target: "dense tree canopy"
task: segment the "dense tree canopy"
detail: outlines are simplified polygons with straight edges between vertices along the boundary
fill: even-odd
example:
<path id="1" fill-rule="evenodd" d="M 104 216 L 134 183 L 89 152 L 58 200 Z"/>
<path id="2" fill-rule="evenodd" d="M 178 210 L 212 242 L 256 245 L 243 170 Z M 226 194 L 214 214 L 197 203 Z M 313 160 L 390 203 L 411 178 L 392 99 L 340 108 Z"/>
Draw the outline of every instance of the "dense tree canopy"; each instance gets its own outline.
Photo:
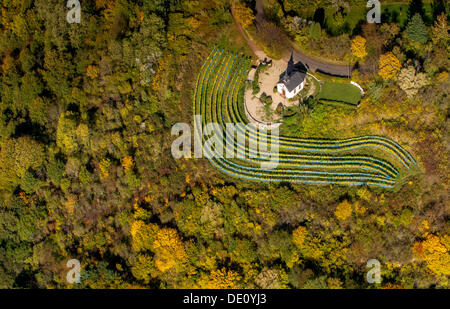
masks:
<path id="1" fill-rule="evenodd" d="M 448 160 L 446 135 L 449 87 L 448 25 L 445 11 L 431 22 L 418 4 L 412 8 L 404 26 L 392 21 L 382 25 L 355 25 L 351 30 L 348 21 L 354 1 L 264 1 L 271 19 L 258 28 L 254 25 L 254 1 L 234 1 L 237 18 L 251 37 L 267 51 L 279 52 L 279 57 L 295 42 L 312 55 L 336 61 L 360 61 L 352 76 L 367 92 L 358 109 L 349 111 L 310 102 L 302 105 L 305 112 L 293 115 L 283 128 L 307 137 L 346 138 L 369 134 L 388 137 L 404 145 L 417 159 L 419 166 L 392 190 L 332 185 L 317 186 L 281 183 L 262 184 L 226 177 L 211 167 L 206 159 L 176 160 L 171 156 L 172 126 L 179 122 L 192 123 L 192 99 L 199 72 L 212 48 L 219 47 L 256 60 L 232 18 L 229 0 L 82 1 L 81 23 L 68 24 L 66 2 L 59 0 L 2 0 L 0 9 L 0 288 L 363 288 L 400 286 L 406 288 L 449 287 Z M 383 264 L 383 283 L 374 286 L 364 281 L 367 260 L 378 258 Z M 81 284 L 68 284 L 66 262 L 77 258 L 81 264 Z"/>

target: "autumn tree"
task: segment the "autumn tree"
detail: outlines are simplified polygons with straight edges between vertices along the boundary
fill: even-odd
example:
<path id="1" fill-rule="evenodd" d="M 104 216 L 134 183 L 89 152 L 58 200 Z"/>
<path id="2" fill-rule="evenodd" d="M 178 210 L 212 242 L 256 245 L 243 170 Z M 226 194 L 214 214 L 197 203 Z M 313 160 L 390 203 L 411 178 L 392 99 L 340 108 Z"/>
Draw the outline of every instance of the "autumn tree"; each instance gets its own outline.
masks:
<path id="1" fill-rule="evenodd" d="M 42 165 L 44 158 L 44 149 L 41 144 L 31 138 L 26 136 L 15 139 L 6 139 L 0 149 L 0 189 L 3 189 L 13 187 L 18 184 L 20 180 L 24 177 L 29 169 L 38 169 Z"/>
<path id="2" fill-rule="evenodd" d="M 401 68 L 401 64 L 397 57 L 391 52 L 387 52 L 389 53 L 383 54 L 381 55 L 379 61 L 379 72 L 378 74 L 385 80 L 396 79 L 397 76 Z"/>
<path id="3" fill-rule="evenodd" d="M 234 289 L 239 288 L 239 281 L 241 280 L 241 276 L 236 272 L 232 270 L 228 270 L 224 268 L 213 270 L 209 275 L 202 275 L 198 283 L 199 287 L 203 289 Z"/>
<path id="4" fill-rule="evenodd" d="M 380 31 L 383 35 L 383 45 L 385 45 L 385 46 L 395 38 L 400 32 L 400 28 L 398 24 L 394 23 L 392 24 L 388 23 L 384 23 L 380 28 Z"/>
<path id="5" fill-rule="evenodd" d="M 67 154 L 71 154 L 79 150 L 80 146 L 89 146 L 89 129 L 87 125 L 83 123 L 78 124 L 77 117 L 78 117 L 75 113 L 71 112 L 66 112 L 61 114 L 58 123 L 56 135 L 56 141 L 63 153 Z"/>
<path id="6" fill-rule="evenodd" d="M 362 59 L 366 57 L 367 56 L 366 45 L 366 39 L 361 36 L 357 35 L 352 41 L 352 47 L 351 45 L 352 54 L 356 57 Z"/>
<path id="7" fill-rule="evenodd" d="M 147 224 L 141 220 L 137 220 L 132 223 L 130 235 L 131 234 L 132 239 L 132 249 L 137 252 L 149 250 L 153 248 L 153 243 L 155 239 L 157 233 L 159 229 L 156 224 Z"/>
<path id="8" fill-rule="evenodd" d="M 300 226 L 294 230 L 293 233 L 293 243 L 299 248 L 301 248 L 302 247 L 307 235 L 307 231 L 306 227 Z"/>
<path id="9" fill-rule="evenodd" d="M 443 276 L 448 278 L 450 275 L 450 236 L 446 235 L 442 237 L 437 236 L 432 234 L 429 234 L 424 241 L 419 241 L 414 244 L 413 248 L 413 252 L 416 258 L 422 261 L 424 261 L 429 270 L 434 274 L 438 276 Z"/>
<path id="10" fill-rule="evenodd" d="M 132 169 L 134 165 L 134 162 L 132 157 L 130 156 L 125 156 L 122 160 L 122 166 L 124 167 L 125 171 L 128 171 Z"/>
<path id="11" fill-rule="evenodd" d="M 287 287 L 288 277 L 286 273 L 283 269 L 274 269 L 264 268 L 258 275 L 255 281 L 255 284 L 262 289 L 284 289 Z"/>
<path id="12" fill-rule="evenodd" d="M 351 216 L 352 212 L 352 204 L 346 200 L 344 200 L 344 201 L 337 205 L 336 209 L 334 213 L 336 217 L 339 221 L 344 221 L 349 217 Z"/>
<path id="13" fill-rule="evenodd" d="M 171 228 L 161 228 L 156 234 L 152 249 L 155 254 L 155 265 L 158 270 L 162 272 L 165 272 L 172 268 L 179 270 L 181 270 L 181 268 L 186 261 L 187 257 L 185 250 L 184 245 L 179 236 L 176 230 Z"/>
<path id="14" fill-rule="evenodd" d="M 252 10 L 243 3 L 238 1 L 239 2 L 235 2 L 233 11 L 234 11 L 235 16 L 239 23 L 245 28 L 247 28 L 253 24 L 255 18 L 253 14 Z"/>
<path id="15" fill-rule="evenodd" d="M 442 13 L 442 14 L 438 16 L 433 27 L 432 28 L 432 40 L 435 45 L 439 45 L 443 47 L 447 47 L 449 40 L 449 27 L 447 21 L 447 17 L 445 13 Z"/>
<path id="16" fill-rule="evenodd" d="M 400 87 L 407 95 L 409 99 L 413 98 L 421 88 L 427 84 L 427 78 L 425 74 L 416 72 L 416 69 L 412 66 L 408 66 L 407 68 L 403 68 L 400 73 L 398 77 L 398 82 Z"/>
<path id="17" fill-rule="evenodd" d="M 145 283 L 148 284 L 149 282 L 152 278 L 156 278 L 158 272 L 155 266 L 155 262 L 152 256 L 145 254 L 139 254 L 136 258 L 131 269 L 131 271 L 133 275 L 136 279 L 141 280 Z"/>

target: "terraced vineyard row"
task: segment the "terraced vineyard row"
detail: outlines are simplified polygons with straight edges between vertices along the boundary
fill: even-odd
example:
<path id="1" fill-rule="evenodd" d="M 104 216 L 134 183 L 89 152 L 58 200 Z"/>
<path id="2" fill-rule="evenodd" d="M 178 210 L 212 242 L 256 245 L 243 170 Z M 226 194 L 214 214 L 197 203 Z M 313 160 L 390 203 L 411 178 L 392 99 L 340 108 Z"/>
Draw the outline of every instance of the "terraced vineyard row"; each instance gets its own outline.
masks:
<path id="1" fill-rule="evenodd" d="M 267 164 L 271 162 L 273 153 L 264 149 L 269 149 L 271 145 L 268 141 L 272 138 L 271 134 L 258 132 L 256 128 L 235 125 L 237 132 L 246 137 L 248 144 L 257 143 L 260 147 L 258 152 L 240 140 L 227 140 L 223 138 L 219 139 L 218 144 L 225 149 L 225 144 L 230 145 L 236 156 L 235 158 L 225 158 L 225 156 L 215 156 L 209 147 L 204 147 L 205 154 L 213 165 L 222 172 L 232 176 L 255 181 L 308 183 L 313 184 L 366 185 L 388 188 L 393 188 L 399 172 L 396 166 L 384 159 L 374 157 L 366 154 L 376 150 L 385 152 L 404 168 L 408 168 L 416 163 L 411 155 L 396 143 L 386 138 L 375 136 L 369 136 L 338 140 L 296 138 L 281 136 L 276 140 L 279 149 L 276 168 L 269 168 Z M 194 115 L 201 115 L 201 124 L 198 117 L 195 117 L 197 132 L 202 137 L 201 127 L 209 123 L 218 123 L 225 133 L 227 124 L 247 124 L 246 118 L 239 109 L 239 104 L 243 104 L 243 90 L 245 86 L 246 76 L 251 64 L 250 59 L 222 50 L 214 49 L 205 62 L 198 77 L 194 98 Z M 203 136 L 203 143 L 207 139 Z"/>

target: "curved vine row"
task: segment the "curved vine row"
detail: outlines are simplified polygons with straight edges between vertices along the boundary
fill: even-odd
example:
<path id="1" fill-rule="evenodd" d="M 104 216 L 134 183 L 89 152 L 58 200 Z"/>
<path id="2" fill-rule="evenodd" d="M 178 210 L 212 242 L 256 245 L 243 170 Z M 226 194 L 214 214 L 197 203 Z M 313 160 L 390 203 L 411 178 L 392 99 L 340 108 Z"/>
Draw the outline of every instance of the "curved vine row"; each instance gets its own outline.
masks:
<path id="1" fill-rule="evenodd" d="M 411 155 L 396 143 L 383 137 L 369 136 L 338 140 L 293 138 L 280 135 L 278 139 L 279 154 L 276 168 L 265 168 L 263 164 L 271 162 L 270 152 L 262 150 L 256 151 L 241 141 L 218 139 L 218 146 L 223 148 L 226 142 L 238 157 L 230 159 L 220 156 L 216 156 L 209 147 L 203 147 L 205 154 L 210 162 L 218 169 L 226 174 L 248 180 L 272 182 L 289 182 L 319 184 L 364 185 L 392 188 L 399 173 L 396 167 L 390 162 L 364 154 L 355 154 L 351 152 L 357 149 L 366 149 L 373 148 L 380 149 L 395 158 L 406 168 L 415 163 Z M 214 49 L 203 64 L 196 83 L 194 98 L 194 115 L 200 113 L 202 123 L 198 123 L 198 117 L 195 118 L 197 133 L 202 136 L 201 126 L 210 123 L 217 123 L 225 131 L 227 123 L 246 123 L 245 118 L 240 111 L 238 105 L 243 96 L 242 91 L 245 84 L 245 79 L 251 63 L 247 58 L 218 49 Z M 272 146 L 266 141 L 272 137 L 270 133 L 257 132 L 257 128 L 236 126 L 236 130 L 245 137 L 247 141 L 267 147 Z M 201 141 L 205 142 L 207 138 L 203 137 Z"/>

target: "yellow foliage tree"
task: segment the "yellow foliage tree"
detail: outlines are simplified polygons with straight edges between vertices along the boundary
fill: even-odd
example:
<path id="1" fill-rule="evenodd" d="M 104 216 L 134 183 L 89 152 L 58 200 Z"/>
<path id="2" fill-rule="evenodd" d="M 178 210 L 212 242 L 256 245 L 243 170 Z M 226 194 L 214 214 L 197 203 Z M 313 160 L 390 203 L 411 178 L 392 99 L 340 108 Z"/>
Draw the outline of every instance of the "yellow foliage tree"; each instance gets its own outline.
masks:
<path id="1" fill-rule="evenodd" d="M 450 276 L 450 256 L 449 252 L 450 248 L 450 236 L 439 237 L 435 235 L 429 234 L 425 240 L 420 242 L 416 242 L 413 247 L 414 256 L 420 260 L 425 262 L 429 270 L 433 273 L 438 276 Z"/>
<path id="2" fill-rule="evenodd" d="M 171 228 L 161 228 L 157 233 L 155 239 L 153 243 L 153 250 L 155 254 L 155 264 L 158 270 L 165 272 L 172 268 L 179 269 L 187 259 L 187 256 L 184 245 L 179 236 L 176 230 Z"/>
<path id="3" fill-rule="evenodd" d="M 351 45 L 352 54 L 356 57 L 362 59 L 367 56 L 366 45 L 366 39 L 363 37 L 359 35 L 352 40 L 352 47 Z"/>
<path id="4" fill-rule="evenodd" d="M 234 4 L 234 10 L 235 16 L 239 23 L 245 28 L 247 28 L 252 25 L 255 18 L 251 9 L 247 7 L 244 3 L 238 2 Z"/>
<path id="5" fill-rule="evenodd" d="M 122 160 L 122 165 L 126 171 L 128 171 L 133 168 L 134 164 L 133 158 L 130 156 L 125 156 Z"/>
<path id="6" fill-rule="evenodd" d="M 433 27 L 432 28 L 432 40 L 434 44 L 438 45 L 447 46 L 449 40 L 449 36 L 448 32 L 450 28 L 448 25 L 447 21 L 447 17 L 445 13 L 444 12 L 439 16 L 438 16 L 436 21 Z"/>
<path id="7" fill-rule="evenodd" d="M 207 289 L 233 289 L 238 288 L 238 283 L 241 278 L 237 272 L 231 270 L 227 270 L 224 268 L 217 270 L 212 270 L 209 276 L 202 276 L 199 280 L 198 284 L 200 288 Z"/>
<path id="8" fill-rule="evenodd" d="M 101 179 L 103 180 L 109 177 L 109 168 L 111 164 L 111 163 L 110 159 L 106 158 L 103 158 L 100 162 L 99 164 L 100 178 Z"/>
<path id="9" fill-rule="evenodd" d="M 149 255 L 139 254 L 136 259 L 131 269 L 131 271 L 133 275 L 136 279 L 144 281 L 144 283 L 148 284 L 150 280 L 151 279 L 156 277 L 157 276 L 157 272 L 153 258 Z"/>
<path id="10" fill-rule="evenodd" d="M 145 222 L 141 220 L 137 220 L 133 222 L 131 227 L 132 245 L 132 249 L 137 252 L 148 250 L 151 250 L 153 247 L 153 243 L 155 239 L 156 234 L 160 228 L 155 224 L 145 224 Z"/>
<path id="11" fill-rule="evenodd" d="M 302 247 L 304 242 L 307 235 L 307 231 L 306 227 L 300 226 L 298 228 L 293 231 L 293 243 L 299 248 L 301 248 Z"/>
<path id="12" fill-rule="evenodd" d="M 379 72 L 378 74 L 385 80 L 396 79 L 397 76 L 401 68 L 401 64 L 399 60 L 391 51 L 387 53 L 380 56 L 379 65 Z"/>
<path id="13" fill-rule="evenodd" d="M 293 242 L 299 249 L 299 251 L 304 259 L 313 260 L 322 266 L 324 270 L 331 271 L 334 269 L 343 269 L 345 268 L 350 269 L 346 262 L 346 258 L 350 241 L 348 237 L 344 237 L 340 239 L 336 239 L 332 234 L 326 231 L 321 232 L 319 236 L 312 236 L 305 227 L 299 227 L 293 231 Z"/>
<path id="14" fill-rule="evenodd" d="M 96 79 L 98 76 L 99 70 L 97 66 L 90 65 L 87 67 L 86 76 L 87 76 L 93 79 Z"/>
<path id="15" fill-rule="evenodd" d="M 437 80 L 439 83 L 443 83 L 447 81 L 449 77 L 449 76 L 448 72 L 445 71 L 441 73 L 437 76 Z"/>
<path id="16" fill-rule="evenodd" d="M 339 204 L 338 205 L 335 212 L 334 213 L 337 219 L 341 221 L 345 221 L 352 213 L 352 205 L 346 200 L 345 200 Z"/>

